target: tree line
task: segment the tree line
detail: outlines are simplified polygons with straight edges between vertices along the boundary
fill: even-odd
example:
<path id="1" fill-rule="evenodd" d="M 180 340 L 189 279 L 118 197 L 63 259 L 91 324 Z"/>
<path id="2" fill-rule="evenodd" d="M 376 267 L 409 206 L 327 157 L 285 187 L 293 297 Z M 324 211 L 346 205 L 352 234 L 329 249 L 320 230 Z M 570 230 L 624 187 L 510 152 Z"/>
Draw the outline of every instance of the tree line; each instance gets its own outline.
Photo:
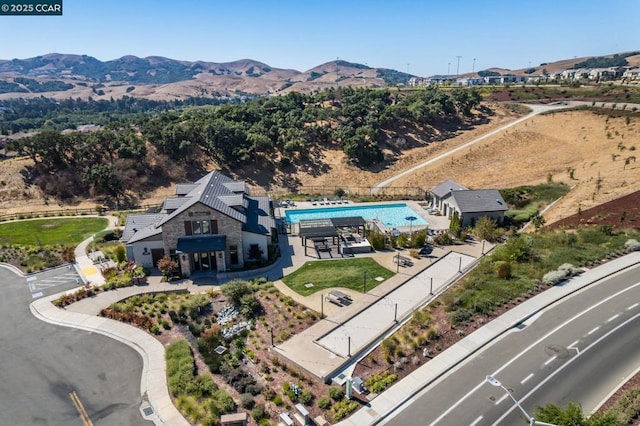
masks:
<path id="1" fill-rule="evenodd" d="M 10 147 L 30 157 L 35 163 L 28 177 L 48 194 L 60 198 L 82 195 L 77 188 L 82 188 L 90 195 L 105 195 L 119 205 L 126 193 L 143 191 L 153 177 L 168 178 L 167 164 L 181 164 L 193 168 L 215 161 L 222 168 L 230 169 L 249 164 L 261 170 L 270 165 L 279 168 L 315 161 L 314 156 L 327 147 L 341 147 L 351 163 L 364 169 L 383 162 L 382 144 L 400 128 L 421 128 L 459 121 L 479 104 L 481 98 L 477 91 L 470 89 L 458 89 L 448 92 L 435 88 L 406 93 L 392 93 L 388 90 L 341 88 L 310 94 L 293 92 L 283 96 L 256 99 L 237 105 L 191 108 L 139 115 L 132 120 L 111 122 L 99 131 L 88 133 L 74 132 L 63 134 L 53 129 L 44 130 L 32 137 L 16 140 Z M 100 105 L 116 111 L 128 110 L 142 113 L 142 108 L 130 98 Z M 76 101 L 68 100 L 66 108 L 72 108 Z"/>
<path id="2" fill-rule="evenodd" d="M 115 122 L 130 122 L 143 117 L 167 111 L 197 106 L 210 105 L 238 104 L 242 102 L 239 98 L 213 97 L 215 98 L 195 97 L 179 100 L 159 101 L 125 96 L 116 99 L 102 100 L 72 98 L 59 100 L 42 96 L 33 98 L 16 98 L 0 100 L 0 134 L 5 135 L 34 130 L 49 129 L 57 130 L 76 129 L 78 125 L 90 123 L 97 125 L 104 125 Z M 6 82 L 0 81 L 0 93 L 3 86 Z"/>

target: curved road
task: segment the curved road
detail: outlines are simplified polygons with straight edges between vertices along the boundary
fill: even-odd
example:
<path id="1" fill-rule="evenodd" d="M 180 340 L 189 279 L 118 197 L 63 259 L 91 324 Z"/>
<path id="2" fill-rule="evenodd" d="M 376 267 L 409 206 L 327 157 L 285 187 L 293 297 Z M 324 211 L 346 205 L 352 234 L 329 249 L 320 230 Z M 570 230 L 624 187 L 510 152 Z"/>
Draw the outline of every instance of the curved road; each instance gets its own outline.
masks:
<path id="1" fill-rule="evenodd" d="M 140 379 L 142 371 L 142 359 L 136 351 L 123 344 L 103 336 L 73 329 L 54 326 L 38 320 L 30 313 L 29 304 L 32 300 L 26 278 L 18 276 L 8 269 L 0 266 L 0 286 L 2 293 L 0 300 L 0 425 L 84 425 L 72 397 L 73 391 L 94 425 L 149 425 L 153 423 L 144 420 L 139 410 L 141 404 L 140 389 Z"/>
<path id="2" fill-rule="evenodd" d="M 525 105 L 533 110 L 528 114 L 512 122 L 491 131 L 482 136 L 472 140 L 464 144 L 416 165 L 377 184 L 371 190 L 371 194 L 377 194 L 380 188 L 387 186 L 396 180 L 429 165 L 439 161 L 457 152 L 475 144 L 487 138 L 497 134 L 509 128 L 527 120 L 543 112 L 571 108 L 575 106 L 567 103 L 562 105 Z"/>
<path id="3" fill-rule="evenodd" d="M 554 305 L 486 348 L 456 370 L 450 372 L 412 399 L 393 417 L 386 419 L 385 424 L 458 425 L 501 425 L 522 424 L 522 416 L 504 391 L 487 383 L 485 377 L 491 374 L 503 383 L 532 415 L 537 406 L 551 403 L 563 405 L 570 401 L 580 402 L 586 413 L 592 412 L 625 379 L 634 374 L 640 365 L 640 281 L 640 265 L 607 278 L 599 284 L 587 287 L 564 301 Z"/>

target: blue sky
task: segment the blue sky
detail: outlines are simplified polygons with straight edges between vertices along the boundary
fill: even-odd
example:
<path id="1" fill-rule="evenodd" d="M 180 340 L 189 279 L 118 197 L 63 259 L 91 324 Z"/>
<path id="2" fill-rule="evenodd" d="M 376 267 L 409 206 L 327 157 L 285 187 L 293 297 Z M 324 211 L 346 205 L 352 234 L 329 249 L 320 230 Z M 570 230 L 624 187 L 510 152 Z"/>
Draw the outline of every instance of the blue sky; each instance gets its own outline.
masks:
<path id="1" fill-rule="evenodd" d="M 517 0 L 503 1 L 368 0 L 316 1 L 294 0 L 262 1 L 238 0 L 128 0 L 63 0 L 63 16 L 0 16 L 0 59 L 26 58 L 53 52 L 91 55 L 101 60 L 115 59 L 127 54 L 143 57 L 155 55 L 176 59 L 225 62 L 246 58 L 258 60 L 275 67 L 296 69 L 302 71 L 338 58 L 371 66 L 391 68 L 420 76 L 471 71 L 475 64 L 476 71 L 492 67 L 515 69 L 576 57 L 603 55 L 640 49 L 640 0 L 526 1 Z"/>

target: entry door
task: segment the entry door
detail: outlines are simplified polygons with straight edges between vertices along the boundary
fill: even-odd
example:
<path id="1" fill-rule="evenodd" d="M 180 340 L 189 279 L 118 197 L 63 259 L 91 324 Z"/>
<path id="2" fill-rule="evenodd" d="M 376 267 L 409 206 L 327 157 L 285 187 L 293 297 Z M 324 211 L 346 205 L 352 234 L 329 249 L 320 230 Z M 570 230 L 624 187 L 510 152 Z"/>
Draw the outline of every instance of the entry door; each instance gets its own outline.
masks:
<path id="1" fill-rule="evenodd" d="M 211 263 L 211 259 L 209 255 L 209 253 L 200 253 L 201 265 L 202 270 L 208 270 L 212 267 L 210 265 Z"/>
<path id="2" fill-rule="evenodd" d="M 153 267 L 157 267 L 158 262 L 164 257 L 164 249 L 160 248 L 152 248 L 151 251 L 152 261 Z"/>

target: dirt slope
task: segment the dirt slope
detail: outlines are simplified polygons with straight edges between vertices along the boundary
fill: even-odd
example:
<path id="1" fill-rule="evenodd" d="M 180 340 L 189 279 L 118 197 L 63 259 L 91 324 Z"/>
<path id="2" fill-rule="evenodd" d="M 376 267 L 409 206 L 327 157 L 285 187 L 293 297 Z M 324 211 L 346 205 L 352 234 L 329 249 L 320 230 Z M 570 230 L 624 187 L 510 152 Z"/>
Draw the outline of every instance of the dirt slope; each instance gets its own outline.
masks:
<path id="1" fill-rule="evenodd" d="M 573 188 L 568 195 L 545 214 L 548 224 L 552 222 L 610 200 L 640 190 L 640 163 L 634 160 L 640 148 L 640 116 L 614 118 L 588 111 L 572 111 L 539 116 L 509 129 L 470 148 L 394 182 L 394 186 L 416 186 L 429 189 L 446 179 L 453 179 L 470 188 L 503 188 L 544 182 L 551 176 L 552 180 L 565 182 Z M 407 150 L 396 162 L 376 172 L 368 172 L 345 164 L 343 151 L 336 149 L 323 152 L 323 162 L 327 165 L 326 172 L 318 174 L 308 170 L 287 173 L 286 179 L 295 179 L 302 185 L 300 192 L 311 186 L 371 186 L 424 160 L 471 140 L 517 117 L 510 110 L 493 105 L 496 112 L 489 123 L 461 133 L 456 137 L 424 147 Z M 0 213 L 20 211 L 55 209 L 57 205 L 47 204 L 35 191 L 20 184 L 19 171 L 26 161 L 18 162 L 5 161 L 0 171 Z M 170 193 L 171 188 L 160 188 L 147 202 L 159 202 Z M 278 182 L 269 182 L 269 191 L 278 191 Z M 248 177 L 239 175 L 240 180 Z"/>

